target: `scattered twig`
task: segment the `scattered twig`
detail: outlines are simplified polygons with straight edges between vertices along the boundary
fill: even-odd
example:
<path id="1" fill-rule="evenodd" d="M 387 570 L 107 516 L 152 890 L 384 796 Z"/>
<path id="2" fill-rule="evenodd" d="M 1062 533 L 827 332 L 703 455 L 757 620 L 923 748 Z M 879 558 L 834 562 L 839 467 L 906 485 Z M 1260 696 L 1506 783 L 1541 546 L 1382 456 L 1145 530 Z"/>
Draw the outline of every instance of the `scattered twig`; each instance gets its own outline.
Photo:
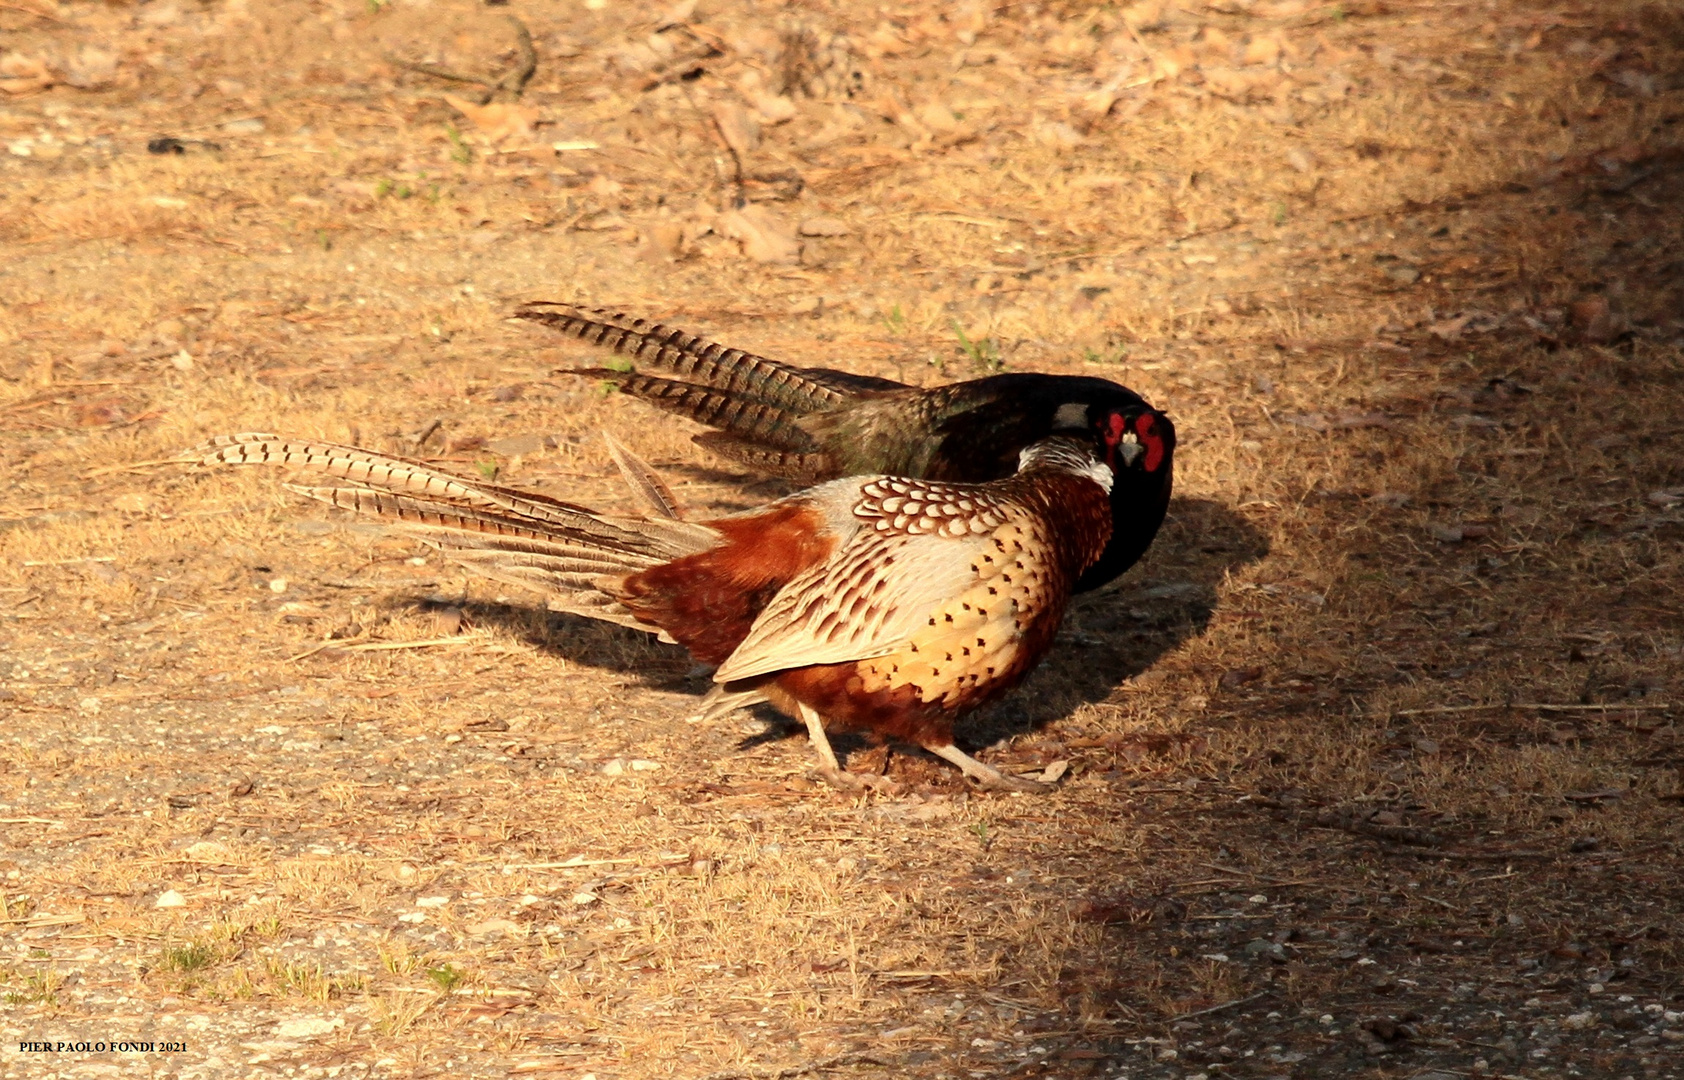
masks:
<path id="1" fill-rule="evenodd" d="M 503 17 L 514 27 L 517 56 L 515 66 L 498 78 L 463 74 L 435 65 L 405 60 L 388 54 L 388 61 L 402 68 L 439 79 L 483 87 L 476 104 L 485 105 L 499 94 L 506 94 L 513 100 L 519 100 L 537 68 L 538 59 L 529 30 L 520 18 L 511 14 Z"/>
<path id="2" fill-rule="evenodd" d="M 559 862 L 523 863 L 503 864 L 500 869 L 505 873 L 517 870 L 541 870 L 574 868 L 604 865 L 633 864 L 639 861 L 635 859 L 585 859 L 581 857 L 575 857 Z"/>
<path id="3" fill-rule="evenodd" d="M 823 1070 L 855 1065 L 874 1065 L 886 1068 L 886 1062 L 869 1054 L 857 1052 L 849 1052 L 777 1070 L 763 1069 L 742 1070 L 730 1069 L 713 1072 L 699 1078 L 699 1080 L 787 1080 Z"/>
<path id="4" fill-rule="evenodd" d="M 111 563 L 117 561 L 115 556 L 90 556 L 50 560 L 26 560 L 21 564 L 26 567 L 46 567 L 71 565 L 88 562 Z"/>
<path id="5" fill-rule="evenodd" d="M 1223 873 L 1246 877 L 1271 885 L 1283 887 L 1321 884 L 1320 882 L 1312 879 L 1289 880 L 1276 878 L 1259 874 L 1251 871 L 1212 863 L 1198 863 L 1197 865 Z"/>
<path id="6" fill-rule="evenodd" d="M 1253 1002 L 1271 994 L 1271 989 L 1266 989 L 1251 995 L 1202 1009 L 1177 1015 L 1170 1019 L 1180 1021 L 1212 1014 Z"/>
<path id="7" fill-rule="evenodd" d="M 1500 862 L 1514 860 L 1554 858 L 1553 853 L 1534 851 L 1517 851 L 1486 853 L 1480 852 L 1456 852 L 1437 849 L 1413 850 L 1402 848 L 1387 848 L 1383 847 L 1379 850 L 1384 854 L 1409 856 L 1426 859 L 1444 859 L 1456 861 L 1487 862 Z"/>
<path id="8" fill-rule="evenodd" d="M 432 436 L 442 428 L 444 422 L 442 418 L 435 417 L 413 440 L 413 444 L 416 449 L 420 449 Z"/>
<path id="9" fill-rule="evenodd" d="M 1433 848 L 1441 842 L 1439 836 L 1428 830 L 1402 825 L 1386 825 L 1373 822 L 1359 809 L 1342 812 L 1326 811 L 1313 815 L 1309 820 L 1312 825 L 1380 839 L 1392 842 Z"/>
<path id="10" fill-rule="evenodd" d="M 482 639 L 474 635 L 455 635 L 439 638 L 409 641 L 369 641 L 339 646 L 346 651 L 383 651 L 477 643 Z M 328 647 L 334 647 L 338 644 L 329 642 Z"/>
<path id="11" fill-rule="evenodd" d="M 1660 711 L 1679 707 L 1673 703 L 1651 704 L 1624 704 L 1608 703 L 1574 704 L 1529 703 L 1514 702 L 1510 703 L 1492 703 L 1473 705 L 1443 706 L 1391 711 L 1385 715 L 1392 717 L 1464 713 L 1480 711 L 1509 709 L 1559 713 L 1609 711 Z"/>
<path id="12" fill-rule="evenodd" d="M 100 467 L 81 474 L 81 479 L 85 480 L 113 473 L 133 471 L 138 471 L 147 468 L 168 465 L 190 464 L 196 460 L 192 458 L 174 457 L 166 459 L 158 459 Z"/>
<path id="13" fill-rule="evenodd" d="M 57 15 L 32 6 L 9 2 L 0 2 L 0 9 L 14 11 L 62 25 L 68 25 L 68 20 Z"/>

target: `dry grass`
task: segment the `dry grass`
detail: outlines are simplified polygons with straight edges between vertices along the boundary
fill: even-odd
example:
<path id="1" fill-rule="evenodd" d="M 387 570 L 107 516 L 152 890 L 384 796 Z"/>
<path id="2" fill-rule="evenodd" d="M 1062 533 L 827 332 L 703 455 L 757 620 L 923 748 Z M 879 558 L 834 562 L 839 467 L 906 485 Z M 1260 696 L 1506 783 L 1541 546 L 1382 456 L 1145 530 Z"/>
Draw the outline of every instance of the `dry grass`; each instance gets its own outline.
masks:
<path id="1" fill-rule="evenodd" d="M 4 1039 L 183 1038 L 182 1077 L 369 1067 L 393 1075 L 752 1076 L 815 1061 L 842 1075 L 1409 1076 L 1428 1066 L 1488 1074 L 1676 1075 L 1679 778 L 1681 433 L 1680 21 L 1662 5 L 1191 4 L 1087 5 L 802 6 L 805 26 L 850 35 L 864 87 L 851 101 L 806 98 L 748 154 L 746 193 L 782 221 L 840 218 L 847 235 L 808 238 L 799 265 L 759 265 L 704 228 L 735 190 L 710 112 L 752 68 L 774 79 L 789 13 L 720 0 L 664 33 L 635 4 L 521 10 L 539 49 L 534 135 L 493 142 L 388 54 L 488 73 L 512 58 L 507 23 L 470 3 L 0 6 L 7 49 L 95 87 L 0 85 L 0 243 L 0 941 Z M 912 796 L 845 801 L 804 779 L 810 753 L 792 728 L 739 716 L 711 729 L 687 723 L 700 684 L 681 655 L 631 634 L 543 613 L 403 543 L 322 520 L 267 477 L 159 464 L 210 433 L 269 428 L 412 452 L 417 435 L 441 462 L 610 508 L 624 500 L 597 433 L 606 427 L 667 470 L 696 511 L 739 509 L 780 491 L 704 461 L 683 426 L 547 372 L 579 351 L 503 318 L 515 301 L 547 297 L 625 306 L 779 357 L 929 382 L 991 365 L 1118 377 L 1173 413 L 1185 440 L 1173 517 L 1150 557 L 1116 588 L 1078 603 L 1058 654 L 1026 689 L 971 729 L 996 760 L 1076 763 L 1055 797 L 971 797 L 930 761 L 892 759 Z M 166 132 L 221 144 L 153 157 L 144 140 Z M 116 59 L 107 83 L 87 75 L 92 48 Z M 6 1054 L 6 1076 L 48 1064 Z"/>

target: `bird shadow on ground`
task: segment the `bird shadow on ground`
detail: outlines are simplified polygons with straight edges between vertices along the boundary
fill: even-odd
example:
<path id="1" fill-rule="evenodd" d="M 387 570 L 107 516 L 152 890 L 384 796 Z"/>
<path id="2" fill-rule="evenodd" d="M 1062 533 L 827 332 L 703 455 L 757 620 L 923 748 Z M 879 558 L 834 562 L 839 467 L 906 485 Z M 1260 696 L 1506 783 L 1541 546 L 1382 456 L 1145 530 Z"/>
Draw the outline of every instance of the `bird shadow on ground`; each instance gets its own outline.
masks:
<path id="1" fill-rule="evenodd" d="M 1149 669 L 1162 656 L 1204 632 L 1219 604 L 1217 587 L 1228 574 L 1267 555 L 1270 546 L 1263 533 L 1230 508 L 1206 499 L 1183 498 L 1173 501 L 1170 514 L 1147 558 L 1112 586 L 1075 598 L 1051 654 L 1023 687 L 960 725 L 961 744 L 983 745 L 1039 728 L 1086 704 L 1106 700 L 1127 680 Z M 458 605 L 469 624 L 500 627 L 550 656 L 626 674 L 647 688 L 704 693 L 710 683 L 680 647 L 660 643 L 638 631 L 517 603 L 469 601 Z M 806 734 L 804 728 L 762 705 L 755 713 L 769 722 L 766 731 L 741 740 L 739 749 Z M 863 740 L 842 736 L 835 745 L 841 753 L 863 744 Z"/>

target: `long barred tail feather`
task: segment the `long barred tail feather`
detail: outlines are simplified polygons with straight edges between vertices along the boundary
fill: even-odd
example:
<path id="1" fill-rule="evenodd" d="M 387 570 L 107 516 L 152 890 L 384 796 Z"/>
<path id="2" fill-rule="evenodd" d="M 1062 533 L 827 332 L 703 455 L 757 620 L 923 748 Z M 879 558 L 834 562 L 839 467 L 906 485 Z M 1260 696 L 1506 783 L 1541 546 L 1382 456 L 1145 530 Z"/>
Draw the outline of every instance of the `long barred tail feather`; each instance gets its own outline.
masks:
<path id="1" fill-rule="evenodd" d="M 544 530 L 545 525 L 603 548 L 665 560 L 712 546 L 717 535 L 703 526 L 678 521 L 615 518 L 540 493 L 482 482 L 439 470 L 418 461 L 323 441 L 297 439 L 262 433 L 243 433 L 217 438 L 191 452 L 206 464 L 265 464 L 298 468 L 352 481 L 363 489 L 408 496 L 454 510 L 487 512 L 492 516 L 479 525 L 470 522 L 452 523 L 465 529 L 495 533 L 492 518 L 506 528 Z M 378 513 L 382 507 L 368 506 L 348 508 Z"/>
<path id="2" fill-rule="evenodd" d="M 613 311 L 558 302 L 539 301 L 524 304 L 514 312 L 518 318 L 541 323 L 595 345 L 607 347 L 677 377 L 743 399 L 790 410 L 798 415 L 839 404 L 851 396 L 826 378 L 815 378 L 796 367 L 716 343 L 688 332 Z"/>
<path id="3" fill-rule="evenodd" d="M 683 514 L 670 488 L 654 469 L 625 446 L 609 432 L 604 429 L 602 436 L 613 460 L 631 490 L 654 516 L 669 520 L 683 520 Z"/>
<path id="4" fill-rule="evenodd" d="M 812 436 L 798 425 L 799 413 L 746 396 L 664 377 L 602 368 L 561 369 L 558 373 L 603 379 L 613 383 L 622 392 L 666 411 L 727 432 L 744 439 L 780 449 L 798 452 L 812 452 L 819 446 Z"/>
<path id="5" fill-rule="evenodd" d="M 721 457 L 745 465 L 759 473 L 807 484 L 834 477 L 838 468 L 831 455 L 821 452 L 807 453 L 767 446 L 725 431 L 702 432 L 692 438 L 695 443 Z"/>
<path id="6" fill-rule="evenodd" d="M 351 482 L 354 486 L 285 485 L 292 491 L 378 520 L 445 551 L 452 559 L 485 576 L 531 588 L 548 595 L 550 607 L 654 631 L 597 588 L 599 582 L 712 548 L 720 535 L 709 527 L 668 517 L 649 519 L 610 517 L 539 494 L 467 479 L 418 462 L 337 444 L 249 433 L 222 437 L 190 453 L 206 464 L 266 464 L 297 468 Z"/>

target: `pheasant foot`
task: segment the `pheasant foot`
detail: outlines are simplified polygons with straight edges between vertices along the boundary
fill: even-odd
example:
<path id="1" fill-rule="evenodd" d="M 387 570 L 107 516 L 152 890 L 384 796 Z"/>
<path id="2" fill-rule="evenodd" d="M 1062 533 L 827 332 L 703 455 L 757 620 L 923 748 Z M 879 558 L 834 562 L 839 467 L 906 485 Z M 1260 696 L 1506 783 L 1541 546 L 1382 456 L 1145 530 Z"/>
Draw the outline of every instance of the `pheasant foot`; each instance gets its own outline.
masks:
<path id="1" fill-rule="evenodd" d="M 952 744 L 942 746 L 926 747 L 929 751 L 959 767 L 964 774 L 977 782 L 978 786 L 986 790 L 1015 791 L 1030 793 L 1047 793 L 1054 790 L 1054 786 L 1025 778 L 1006 775 L 969 756 Z"/>

